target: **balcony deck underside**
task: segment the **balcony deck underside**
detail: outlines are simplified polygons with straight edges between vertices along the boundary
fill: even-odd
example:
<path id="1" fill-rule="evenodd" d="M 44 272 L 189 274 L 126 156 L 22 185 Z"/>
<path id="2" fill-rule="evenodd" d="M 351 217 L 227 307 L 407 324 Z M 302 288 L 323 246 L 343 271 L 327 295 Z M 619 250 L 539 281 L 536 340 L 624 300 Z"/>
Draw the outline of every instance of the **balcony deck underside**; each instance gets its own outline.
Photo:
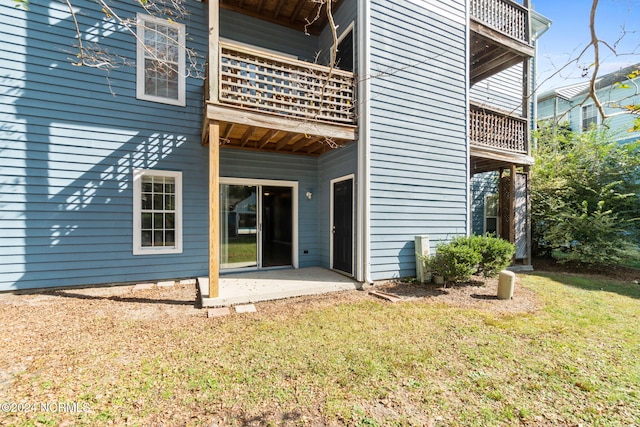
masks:
<path id="1" fill-rule="evenodd" d="M 220 144 L 222 148 L 233 148 L 238 149 L 276 152 L 286 154 L 295 154 L 317 156 L 325 152 L 357 139 L 356 126 L 351 125 L 330 123 L 283 116 L 266 112 L 253 111 L 246 108 L 213 103 L 207 103 L 207 118 L 203 126 L 204 144 L 208 144 L 208 136 L 207 131 L 209 122 L 218 122 L 220 126 Z"/>
<path id="2" fill-rule="evenodd" d="M 470 25 L 471 29 L 471 71 L 470 80 L 472 85 L 482 80 L 521 62 L 525 59 L 533 57 L 534 53 L 534 48 L 527 44 L 512 38 L 482 24 L 472 20 Z"/>
<path id="3" fill-rule="evenodd" d="M 313 0 L 291 0 L 287 1 L 279 0 L 219 0 L 220 7 L 229 10 L 240 13 L 300 31 L 316 35 L 320 34 L 326 24 L 328 19 L 324 10 L 319 10 L 325 3 Z M 332 7 L 334 14 L 341 5 L 344 0 L 333 0 Z"/>
<path id="4" fill-rule="evenodd" d="M 496 148 L 479 145 L 472 142 L 470 146 L 471 164 L 471 175 L 485 172 L 496 171 L 514 164 L 517 166 L 529 166 L 534 164 L 534 158 L 524 153 L 510 152 Z"/>

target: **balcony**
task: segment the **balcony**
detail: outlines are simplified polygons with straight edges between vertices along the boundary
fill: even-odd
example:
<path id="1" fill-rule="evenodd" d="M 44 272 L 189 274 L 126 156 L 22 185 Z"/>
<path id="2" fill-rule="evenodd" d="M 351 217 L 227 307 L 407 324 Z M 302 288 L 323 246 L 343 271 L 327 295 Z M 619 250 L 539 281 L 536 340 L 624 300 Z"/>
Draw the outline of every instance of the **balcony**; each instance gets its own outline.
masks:
<path id="1" fill-rule="evenodd" d="M 530 27 L 530 17 L 528 5 L 528 1 L 524 0 L 524 6 L 512 0 L 470 0 L 471 30 L 471 85 L 534 56 L 534 49 L 531 44 Z"/>
<path id="2" fill-rule="evenodd" d="M 221 122 L 221 139 L 224 146 L 234 148 L 255 149 L 288 153 L 316 155 L 336 146 L 355 139 L 354 73 L 331 68 L 249 48 L 233 43 L 219 41 L 217 102 L 207 102 L 207 118 Z"/>
<path id="3" fill-rule="evenodd" d="M 205 87 L 205 112 L 202 131 L 202 141 L 205 146 L 209 143 L 212 125 L 221 147 L 318 156 L 328 150 L 357 139 L 354 85 L 354 74 L 293 58 L 279 51 L 310 60 L 317 52 L 321 35 L 328 25 L 328 19 L 323 11 L 327 3 L 304 0 L 270 1 L 256 0 L 209 0 L 209 57 Z M 264 24 L 268 30 L 268 41 L 262 44 L 260 27 Z M 241 39 L 248 43 L 254 43 L 263 48 L 254 48 L 228 39 Z M 335 13 L 340 7 L 343 0 L 333 0 L 331 4 Z M 318 17 L 311 22 L 309 17 Z"/>
<path id="4" fill-rule="evenodd" d="M 278 114 L 284 116 L 312 120 L 353 124 L 355 119 L 353 104 L 353 91 L 354 77 L 352 73 L 300 61 L 263 53 L 228 43 L 221 43 L 220 77 L 219 99 L 221 103 Z"/>
<path id="5" fill-rule="evenodd" d="M 478 104 L 470 104 L 470 126 L 469 133 L 472 164 L 472 173 L 478 173 L 495 170 L 508 164 L 533 165 L 533 159 L 530 155 L 529 142 L 528 120 L 518 116 L 489 107 Z"/>

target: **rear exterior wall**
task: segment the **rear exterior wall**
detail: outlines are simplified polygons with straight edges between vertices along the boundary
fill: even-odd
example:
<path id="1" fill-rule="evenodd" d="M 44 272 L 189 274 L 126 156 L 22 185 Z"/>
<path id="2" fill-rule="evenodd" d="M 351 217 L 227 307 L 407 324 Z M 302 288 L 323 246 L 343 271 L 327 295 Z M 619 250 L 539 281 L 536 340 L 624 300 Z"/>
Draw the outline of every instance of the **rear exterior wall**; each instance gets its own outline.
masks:
<path id="1" fill-rule="evenodd" d="M 468 225 L 468 206 L 467 85 L 467 51 L 466 2 L 462 0 L 451 1 L 371 0 L 371 99 L 370 168 L 371 214 L 371 276 L 373 280 L 415 275 L 415 256 L 414 235 L 430 235 L 431 246 L 459 234 L 466 234 Z"/>
<path id="2" fill-rule="evenodd" d="M 71 17 L 63 3 L 32 2 L 28 13 L 4 1 L 0 6 L 0 62 L 1 76 L 0 141 L 0 290 L 127 282 L 193 277 L 207 272 L 207 151 L 200 143 L 200 128 L 202 116 L 202 79 L 188 77 L 186 84 L 186 107 L 136 100 L 136 67 L 122 66 L 107 73 L 93 68 L 73 66 L 75 32 Z M 134 168 L 179 171 L 183 174 L 183 253 L 166 255 L 132 255 L 133 173 Z M 93 1 L 73 1 L 86 42 L 95 42 L 135 64 L 136 39 L 109 19 Z M 184 21 L 188 34 L 187 45 L 201 54 L 199 60 L 203 65 L 207 46 L 206 5 L 189 1 L 193 13 Z M 131 18 L 144 10 L 133 3 L 117 2 L 117 11 L 122 17 Z"/>

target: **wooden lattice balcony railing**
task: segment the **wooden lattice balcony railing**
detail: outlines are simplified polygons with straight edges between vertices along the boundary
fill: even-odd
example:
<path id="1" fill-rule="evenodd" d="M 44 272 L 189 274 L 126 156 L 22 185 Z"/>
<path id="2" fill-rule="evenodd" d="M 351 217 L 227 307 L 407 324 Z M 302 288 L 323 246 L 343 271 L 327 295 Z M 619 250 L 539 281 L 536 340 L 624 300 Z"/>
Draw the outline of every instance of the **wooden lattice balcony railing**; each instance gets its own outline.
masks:
<path id="1" fill-rule="evenodd" d="M 331 71 L 328 67 L 258 51 L 226 42 L 220 42 L 219 75 L 219 102 L 256 110 L 292 117 L 345 124 L 355 123 L 354 98 L 354 73 L 335 69 Z"/>
<path id="2" fill-rule="evenodd" d="M 470 141 L 472 145 L 488 147 L 516 153 L 528 154 L 528 120 L 484 107 L 477 105 L 471 105 L 470 112 Z"/>
<path id="3" fill-rule="evenodd" d="M 526 44 L 530 44 L 529 33 L 529 12 L 527 8 L 511 0 L 470 0 L 470 14 L 472 18 L 510 37 Z"/>

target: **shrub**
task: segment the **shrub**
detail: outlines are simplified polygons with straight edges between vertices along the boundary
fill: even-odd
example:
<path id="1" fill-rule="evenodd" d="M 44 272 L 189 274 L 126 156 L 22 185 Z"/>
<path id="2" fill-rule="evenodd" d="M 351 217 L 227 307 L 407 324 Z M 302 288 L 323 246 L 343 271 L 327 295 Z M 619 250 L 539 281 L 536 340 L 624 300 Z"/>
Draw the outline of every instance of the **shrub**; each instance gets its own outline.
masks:
<path id="1" fill-rule="evenodd" d="M 575 262 L 584 264 L 608 266 L 623 264 L 627 256 L 628 249 L 632 247 L 626 235 L 626 222 L 619 219 L 617 215 L 610 210 L 604 210 L 604 202 L 600 200 L 595 211 L 589 212 L 588 203 L 583 201 L 581 212 L 568 211 L 562 214 L 557 223 L 549 227 L 544 237 L 554 248 L 558 248 L 563 254 L 558 261 L 562 263 L 567 262 Z"/>
<path id="2" fill-rule="evenodd" d="M 436 255 L 428 259 L 428 265 L 435 274 L 444 276 L 447 282 L 454 283 L 469 280 L 472 274 L 476 271 L 477 267 L 481 260 L 481 255 L 472 248 L 464 245 L 456 245 L 452 243 L 438 245 Z"/>
<path id="3" fill-rule="evenodd" d="M 494 277 L 498 275 L 500 271 L 506 268 L 511 262 L 516 250 L 515 245 L 503 239 L 497 237 L 486 235 L 484 236 L 476 235 L 470 236 L 460 236 L 453 239 L 451 244 L 455 246 L 466 246 L 471 248 L 481 256 L 481 260 L 478 264 L 477 273 L 482 273 L 484 277 Z"/>
<path id="4" fill-rule="evenodd" d="M 531 170 L 531 195 L 532 243 L 534 251 L 538 256 L 559 256 L 562 261 L 614 266 L 624 262 L 624 251 L 629 244 L 639 245 L 640 238 L 640 141 L 619 144 L 610 134 L 595 131 L 576 134 L 563 132 L 559 133 L 552 129 L 543 128 L 537 135 L 538 143 L 534 153 L 536 161 Z"/>

